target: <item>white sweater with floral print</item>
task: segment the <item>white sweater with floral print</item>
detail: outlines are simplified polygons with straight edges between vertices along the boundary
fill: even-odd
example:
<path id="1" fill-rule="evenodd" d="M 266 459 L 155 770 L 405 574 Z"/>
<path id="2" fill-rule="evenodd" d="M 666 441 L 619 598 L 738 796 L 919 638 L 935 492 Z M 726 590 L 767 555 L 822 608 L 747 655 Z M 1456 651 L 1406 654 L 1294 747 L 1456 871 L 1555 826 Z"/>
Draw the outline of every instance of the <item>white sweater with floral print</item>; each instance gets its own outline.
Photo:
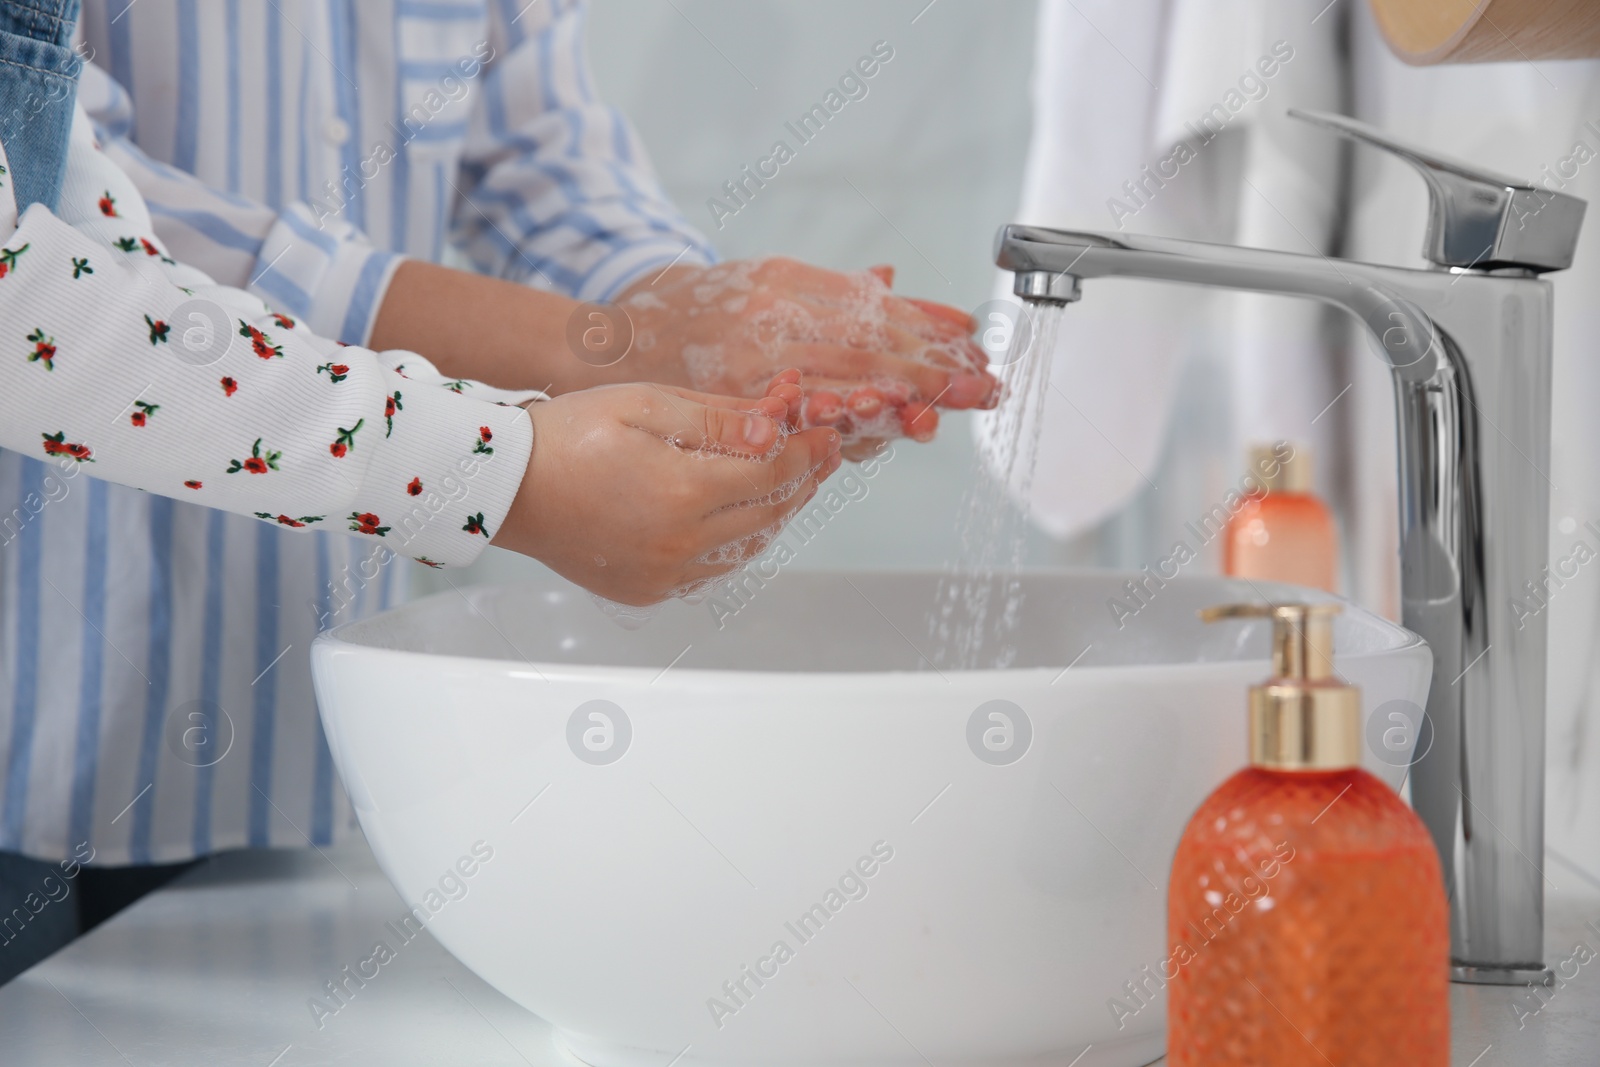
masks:
<path id="1" fill-rule="evenodd" d="M 520 405 L 540 394 L 507 392 L 469 381 L 448 381 L 414 352 L 377 352 L 324 340 L 242 290 L 223 287 L 167 256 L 133 181 L 96 148 L 90 122 L 80 109 L 75 120 L 64 186 L 56 214 L 35 203 L 18 219 L 7 172 L 0 170 L 0 448 L 85 465 L 97 477 L 295 528 L 329 528 L 383 540 L 391 548 L 433 566 L 469 564 L 497 531 L 523 478 L 532 446 L 532 424 Z"/>

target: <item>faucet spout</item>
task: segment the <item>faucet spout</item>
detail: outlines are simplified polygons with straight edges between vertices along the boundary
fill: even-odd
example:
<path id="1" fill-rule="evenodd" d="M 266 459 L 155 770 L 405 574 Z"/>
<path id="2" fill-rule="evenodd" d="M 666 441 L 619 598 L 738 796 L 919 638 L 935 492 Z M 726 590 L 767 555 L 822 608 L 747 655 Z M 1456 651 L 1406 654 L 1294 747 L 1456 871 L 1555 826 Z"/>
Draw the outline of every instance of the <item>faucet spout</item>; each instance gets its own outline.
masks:
<path id="1" fill-rule="evenodd" d="M 1107 277 L 1130 277 L 1304 297 L 1340 306 L 1363 322 L 1384 359 L 1395 368 L 1412 368 L 1440 351 L 1433 318 L 1405 294 L 1418 277 L 1440 281 L 1438 274 L 1266 250 L 1151 237 L 1006 225 L 996 234 L 995 261 L 1001 268 L 1017 272 L 1016 294 L 1028 300 L 1079 300 L 1082 280 Z M 1442 278 L 1448 286 L 1458 276 Z"/>
<path id="2" fill-rule="evenodd" d="M 1517 610 L 1524 583 L 1538 578 L 1547 562 L 1552 314 L 1551 286 L 1522 265 L 1422 270 L 1142 236 L 1006 226 L 998 232 L 995 260 L 1019 277 L 1019 294 L 1031 300 L 1070 299 L 1087 279 L 1129 277 L 1280 294 L 1323 301 L 1354 315 L 1393 375 L 1397 414 L 1403 624 L 1429 640 L 1435 672 L 1411 777 L 1413 803 L 1434 837 L 1451 901 L 1453 976 L 1459 981 L 1511 984 L 1550 980 L 1543 961 L 1545 703 L 1547 634 L 1544 615 Z"/>

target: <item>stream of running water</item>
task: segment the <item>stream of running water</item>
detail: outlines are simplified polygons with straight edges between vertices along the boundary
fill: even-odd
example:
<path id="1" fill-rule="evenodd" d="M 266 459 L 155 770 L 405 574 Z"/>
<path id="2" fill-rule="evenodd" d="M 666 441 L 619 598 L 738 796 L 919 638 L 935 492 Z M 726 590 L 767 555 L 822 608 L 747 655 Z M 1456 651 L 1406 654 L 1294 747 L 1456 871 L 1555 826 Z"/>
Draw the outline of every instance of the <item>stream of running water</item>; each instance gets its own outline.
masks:
<path id="1" fill-rule="evenodd" d="M 1005 389 L 1000 407 L 978 416 L 978 469 L 976 481 L 964 496 L 957 520 L 957 556 L 939 585 L 931 621 L 935 667 L 961 670 L 1010 667 L 1017 655 L 1016 635 L 1024 596 L 1021 575 L 1029 524 L 1026 503 L 1034 472 L 1056 336 L 1064 304 L 1027 305 L 1032 328 L 1015 328 L 1004 366 L 997 368 Z"/>

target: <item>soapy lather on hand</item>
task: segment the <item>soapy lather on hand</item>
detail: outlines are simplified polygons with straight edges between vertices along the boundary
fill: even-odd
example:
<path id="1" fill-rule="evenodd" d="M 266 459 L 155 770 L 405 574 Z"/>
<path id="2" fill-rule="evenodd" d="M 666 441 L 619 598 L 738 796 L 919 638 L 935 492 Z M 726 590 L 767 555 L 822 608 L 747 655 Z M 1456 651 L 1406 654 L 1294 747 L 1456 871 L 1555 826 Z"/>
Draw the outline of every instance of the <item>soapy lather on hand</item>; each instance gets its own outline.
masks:
<path id="1" fill-rule="evenodd" d="M 843 273 L 778 257 L 675 270 L 664 279 L 631 290 L 618 302 L 632 321 L 637 360 L 632 371 L 662 381 L 678 380 L 698 390 L 749 397 L 781 367 L 799 368 L 805 398 L 798 425 L 836 428 L 845 440 L 847 459 L 871 454 L 881 441 L 903 436 L 924 442 L 933 438 L 940 420 L 935 405 L 957 409 L 992 407 L 1001 395 L 998 381 L 988 372 L 986 354 L 972 336 L 977 323 L 965 312 L 947 305 L 901 297 L 892 292 L 893 267 Z"/>

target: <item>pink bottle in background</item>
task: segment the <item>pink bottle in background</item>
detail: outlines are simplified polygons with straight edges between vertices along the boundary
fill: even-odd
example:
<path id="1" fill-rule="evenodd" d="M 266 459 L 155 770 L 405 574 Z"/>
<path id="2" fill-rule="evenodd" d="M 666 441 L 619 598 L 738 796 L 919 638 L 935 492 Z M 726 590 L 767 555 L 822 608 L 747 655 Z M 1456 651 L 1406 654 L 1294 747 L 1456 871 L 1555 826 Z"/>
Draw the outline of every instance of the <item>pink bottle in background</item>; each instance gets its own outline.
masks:
<path id="1" fill-rule="evenodd" d="M 1338 593 L 1338 536 L 1332 514 L 1320 499 L 1311 493 L 1311 461 L 1305 448 L 1279 442 L 1251 448 L 1251 471 L 1263 489 L 1250 495 L 1228 523 L 1223 540 L 1223 570 L 1229 576 L 1284 582 Z"/>

